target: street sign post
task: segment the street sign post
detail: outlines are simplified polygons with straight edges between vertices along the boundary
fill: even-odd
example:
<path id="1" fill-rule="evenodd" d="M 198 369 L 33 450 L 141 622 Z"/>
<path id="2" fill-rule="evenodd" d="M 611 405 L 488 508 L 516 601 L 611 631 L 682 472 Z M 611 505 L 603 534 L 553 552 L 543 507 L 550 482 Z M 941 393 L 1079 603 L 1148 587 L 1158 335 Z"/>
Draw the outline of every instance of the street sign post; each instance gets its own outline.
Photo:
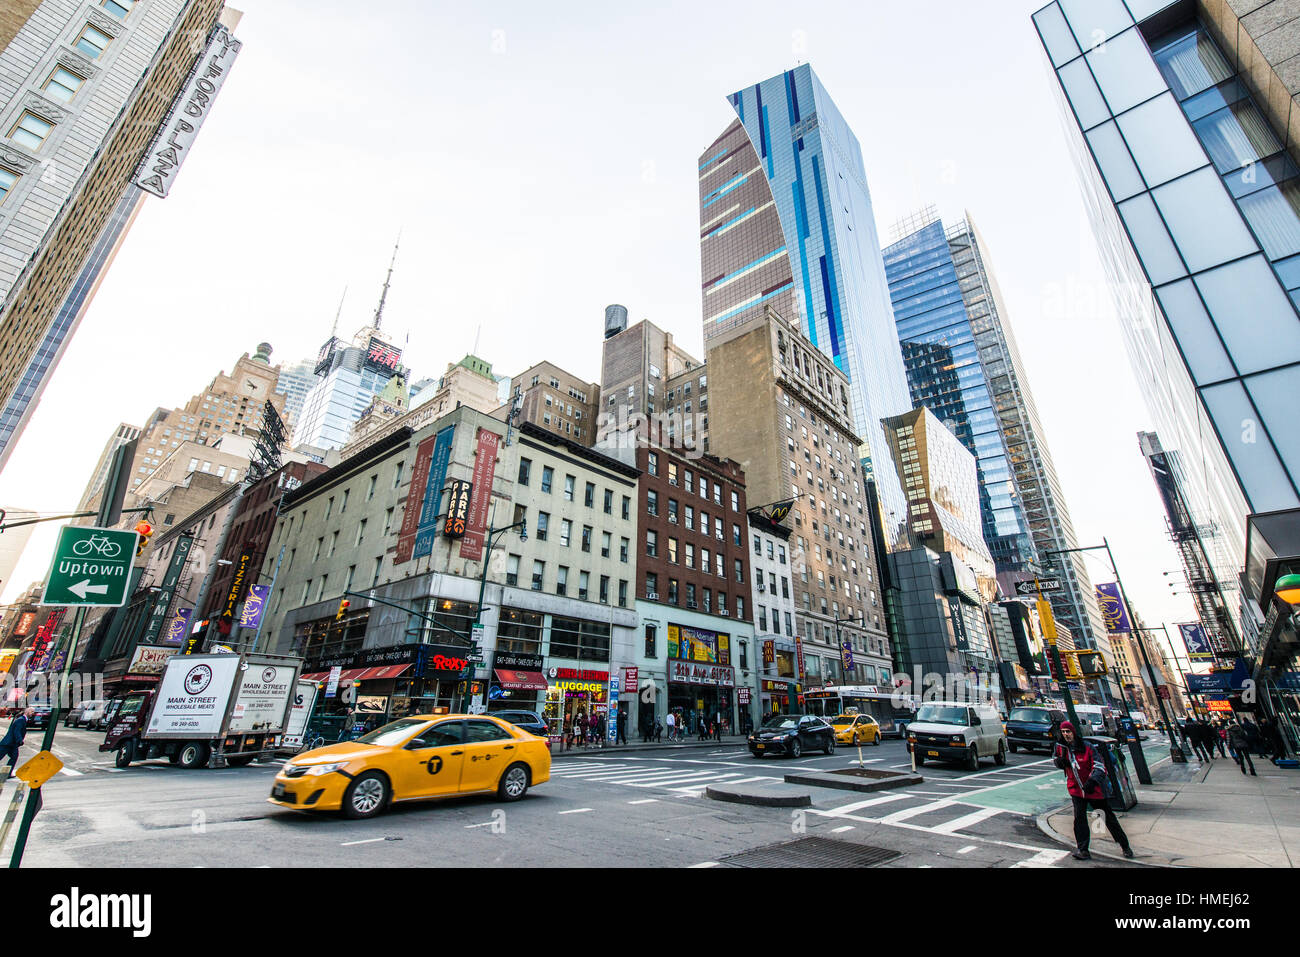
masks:
<path id="1" fill-rule="evenodd" d="M 125 604 L 128 594 L 132 566 L 139 536 L 136 532 L 109 528 L 66 526 L 61 529 L 53 560 L 47 576 L 42 605 L 119 607 Z"/>
<path id="2" fill-rule="evenodd" d="M 1043 593 L 1062 591 L 1061 581 L 1056 578 L 1042 578 L 1037 580 L 1037 585 L 1034 579 L 1016 582 L 1015 587 L 1018 595 L 1029 596 L 1037 596 L 1040 585 Z"/>

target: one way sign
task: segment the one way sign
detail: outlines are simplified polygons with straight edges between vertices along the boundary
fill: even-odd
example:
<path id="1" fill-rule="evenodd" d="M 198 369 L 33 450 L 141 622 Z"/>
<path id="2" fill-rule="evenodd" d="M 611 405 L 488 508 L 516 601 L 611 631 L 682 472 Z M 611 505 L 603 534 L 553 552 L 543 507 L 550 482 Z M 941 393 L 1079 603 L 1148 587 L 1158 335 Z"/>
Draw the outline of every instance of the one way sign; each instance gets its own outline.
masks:
<path id="1" fill-rule="evenodd" d="M 1027 596 L 1033 596 L 1038 594 L 1038 590 L 1040 586 L 1043 593 L 1062 591 L 1060 580 L 1056 578 L 1039 578 L 1037 587 L 1033 579 L 1014 583 L 1018 595 Z"/>

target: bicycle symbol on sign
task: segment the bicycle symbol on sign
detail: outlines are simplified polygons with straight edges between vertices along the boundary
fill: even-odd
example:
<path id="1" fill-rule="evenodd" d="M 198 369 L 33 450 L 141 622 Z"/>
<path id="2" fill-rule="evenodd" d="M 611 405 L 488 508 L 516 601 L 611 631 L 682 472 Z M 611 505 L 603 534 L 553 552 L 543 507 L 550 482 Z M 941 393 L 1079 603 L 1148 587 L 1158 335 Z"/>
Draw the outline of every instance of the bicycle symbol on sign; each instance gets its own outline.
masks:
<path id="1" fill-rule="evenodd" d="M 104 558 L 112 558 L 118 556 L 122 547 L 105 535 L 93 535 L 89 538 L 73 543 L 72 550 L 76 556 L 83 557 L 95 553 Z"/>

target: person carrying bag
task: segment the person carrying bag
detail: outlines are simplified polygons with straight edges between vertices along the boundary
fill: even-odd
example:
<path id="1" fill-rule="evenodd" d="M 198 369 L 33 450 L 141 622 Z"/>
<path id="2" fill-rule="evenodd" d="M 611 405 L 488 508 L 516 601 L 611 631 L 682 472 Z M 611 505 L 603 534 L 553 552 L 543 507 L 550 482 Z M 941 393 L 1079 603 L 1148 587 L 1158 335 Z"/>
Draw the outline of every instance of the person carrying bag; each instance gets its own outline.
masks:
<path id="1" fill-rule="evenodd" d="M 1105 764 L 1097 750 L 1078 736 L 1071 721 L 1065 721 L 1059 726 L 1063 743 L 1055 747 L 1054 764 L 1065 771 L 1067 790 L 1071 797 L 1074 815 L 1073 826 L 1077 849 L 1072 856 L 1079 860 L 1090 860 L 1090 834 L 1087 817 L 1088 808 L 1103 811 L 1107 829 L 1120 847 L 1126 859 L 1135 857 L 1127 837 L 1107 800 L 1110 783 Z"/>

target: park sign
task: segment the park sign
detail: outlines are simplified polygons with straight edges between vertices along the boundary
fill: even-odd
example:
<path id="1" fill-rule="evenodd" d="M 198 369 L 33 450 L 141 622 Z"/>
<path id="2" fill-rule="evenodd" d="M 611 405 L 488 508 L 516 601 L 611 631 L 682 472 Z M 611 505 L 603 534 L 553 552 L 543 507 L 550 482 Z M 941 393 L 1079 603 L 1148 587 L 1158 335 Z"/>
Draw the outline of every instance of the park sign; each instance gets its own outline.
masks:
<path id="1" fill-rule="evenodd" d="M 125 604 L 130 587 L 131 571 L 139 536 L 137 532 L 106 528 L 65 526 L 61 530 L 41 601 L 43 605 L 70 606 L 120 607 Z"/>

